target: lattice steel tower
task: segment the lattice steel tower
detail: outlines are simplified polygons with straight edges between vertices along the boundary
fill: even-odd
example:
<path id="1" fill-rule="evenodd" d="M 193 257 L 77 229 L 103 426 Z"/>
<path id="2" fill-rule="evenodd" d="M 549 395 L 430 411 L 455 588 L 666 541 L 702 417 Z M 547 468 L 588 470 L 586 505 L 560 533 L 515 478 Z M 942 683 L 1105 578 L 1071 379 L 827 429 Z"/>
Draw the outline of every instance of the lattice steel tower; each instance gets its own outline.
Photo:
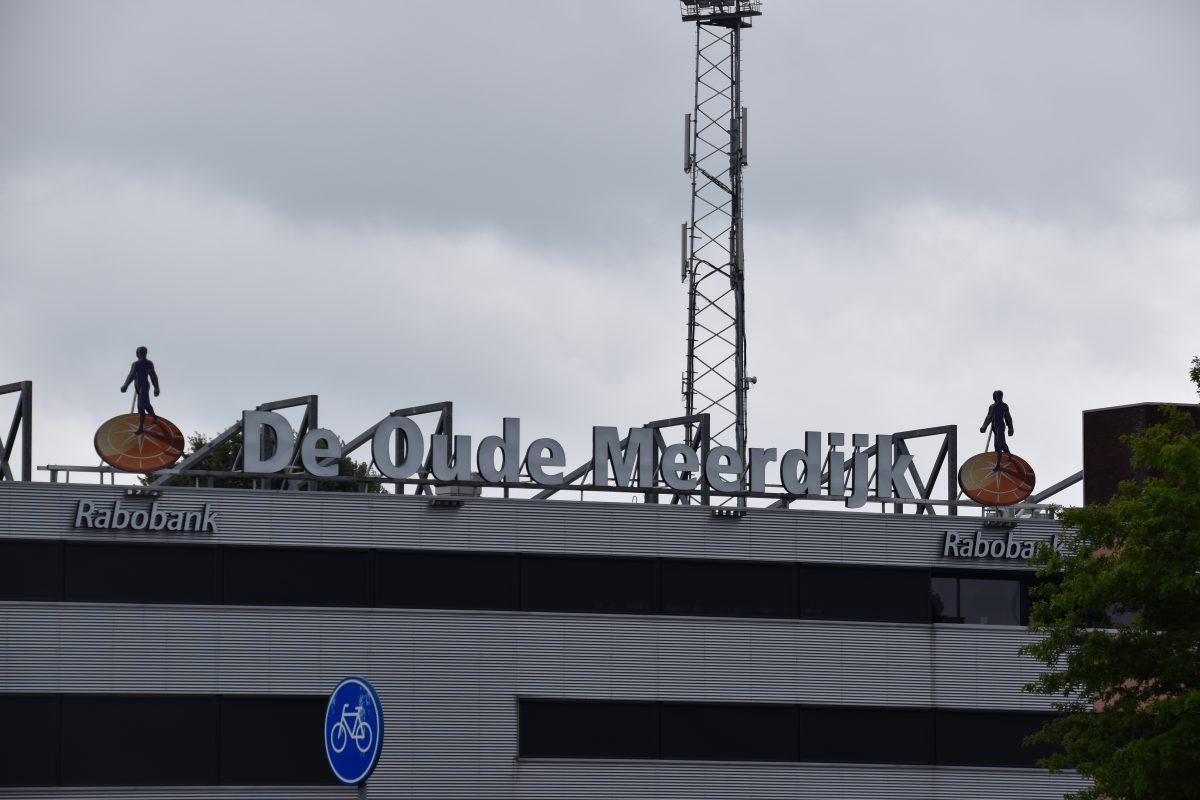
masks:
<path id="1" fill-rule="evenodd" d="M 747 427 L 747 391 L 756 380 L 746 374 L 742 175 L 746 163 L 747 110 L 741 105 L 741 34 L 761 12 L 761 3 L 748 0 L 702 0 L 681 3 L 683 21 L 696 24 L 694 110 L 685 119 L 685 169 L 692 177 L 691 223 L 682 227 L 682 280 L 688 284 L 687 364 L 683 376 L 682 390 L 687 415 L 709 413 L 712 446 L 730 446 L 740 453 L 745 464 Z"/>

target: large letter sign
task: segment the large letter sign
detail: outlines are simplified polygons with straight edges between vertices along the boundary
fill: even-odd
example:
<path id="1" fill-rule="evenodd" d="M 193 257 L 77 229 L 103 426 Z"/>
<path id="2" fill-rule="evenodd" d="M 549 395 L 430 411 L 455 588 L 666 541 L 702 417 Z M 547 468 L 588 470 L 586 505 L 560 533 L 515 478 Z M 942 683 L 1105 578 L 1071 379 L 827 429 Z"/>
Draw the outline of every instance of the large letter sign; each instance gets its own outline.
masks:
<path id="1" fill-rule="evenodd" d="M 325 751 L 335 777 L 344 784 L 357 785 L 365 782 L 377 764 L 381 752 L 384 730 L 382 709 L 378 694 L 366 679 L 352 676 L 342 680 L 332 692 L 327 708 L 324 727 Z"/>
<path id="2" fill-rule="evenodd" d="M 449 402 L 394 412 L 345 445 L 331 430 L 314 428 L 299 439 L 286 418 L 276 412 L 257 410 L 243 412 L 243 471 L 256 474 L 285 472 L 291 481 L 298 460 L 307 476 L 319 478 L 337 477 L 339 460 L 370 440 L 374 465 L 384 480 L 422 484 L 462 482 L 474 486 L 531 488 L 614 489 L 653 492 L 662 485 L 674 492 L 696 492 L 792 499 L 843 499 L 849 508 L 860 508 L 868 502 L 916 499 L 905 475 L 917 476 L 912 457 L 889 435 L 877 435 L 873 446 L 868 434 L 854 433 L 849 438 L 852 449 L 844 451 L 847 435 L 830 431 L 825 448 L 821 431 L 806 431 L 803 449 L 749 448 L 745 454 L 728 447 L 666 442 L 658 427 L 631 427 L 623 440 L 615 426 L 593 427 L 591 466 L 592 483 L 573 483 L 588 474 L 587 464 L 569 474 L 563 471 L 569 460 L 561 443 L 553 438 L 537 438 L 524 450 L 521 445 L 521 419 L 505 416 L 502 436 L 485 436 L 472 452 L 472 436 L 452 435 L 444 420 L 428 438 L 410 416 L 441 407 L 448 414 Z"/>

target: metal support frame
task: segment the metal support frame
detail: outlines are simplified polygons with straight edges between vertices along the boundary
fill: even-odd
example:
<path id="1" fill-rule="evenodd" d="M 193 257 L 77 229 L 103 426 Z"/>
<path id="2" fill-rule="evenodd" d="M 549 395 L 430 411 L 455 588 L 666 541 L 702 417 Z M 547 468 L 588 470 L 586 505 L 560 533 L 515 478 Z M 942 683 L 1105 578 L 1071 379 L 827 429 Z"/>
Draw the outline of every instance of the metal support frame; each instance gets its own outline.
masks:
<path id="1" fill-rule="evenodd" d="M 1056 483 L 1031 497 L 1028 501 L 1033 504 L 1038 504 L 1066 489 L 1083 480 L 1084 476 L 1083 469 L 1066 478 Z"/>
<path id="2" fill-rule="evenodd" d="M 1044 501 L 1083 480 L 1085 473 L 1081 470 L 1068 477 L 1035 494 L 1022 503 L 997 507 L 983 506 L 982 513 L 987 524 L 1015 526 L 1017 520 L 1029 518 L 1049 518 L 1054 516 L 1056 508 L 1053 504 L 1045 505 Z"/>
<path id="3" fill-rule="evenodd" d="M 446 435 L 451 449 L 454 443 L 453 430 L 453 404 L 450 400 L 437 403 L 426 404 L 393 411 L 389 416 L 399 416 L 410 417 L 433 413 L 439 414 L 433 435 Z M 414 487 L 414 495 L 431 495 L 435 493 L 427 481 L 432 470 L 432 447 L 417 473 L 417 481 Z M 379 423 L 376 423 L 343 447 L 343 455 L 347 455 L 373 438 Z M 397 495 L 404 493 L 404 482 L 392 482 Z M 464 454 L 453 452 L 455 460 Z M 470 458 L 469 452 L 465 457 Z"/>
<path id="4" fill-rule="evenodd" d="M 21 449 L 20 480 L 28 482 L 32 480 L 32 447 L 33 425 L 32 396 L 33 386 L 32 381 L 21 381 L 0 386 L 0 395 L 18 393 L 17 402 L 7 436 L 0 444 L 0 480 L 16 481 L 10 465 L 10 461 L 16 445 L 18 433 L 20 434 Z"/>
<path id="5" fill-rule="evenodd" d="M 711 420 L 710 438 L 714 446 L 734 447 L 745 463 L 747 435 L 747 391 L 753 380 L 746 371 L 742 172 L 746 159 L 746 111 L 741 104 L 741 30 L 751 26 L 753 17 L 761 14 L 761 3 L 746 0 L 681 2 L 682 20 L 696 23 L 695 75 L 693 113 L 687 117 L 685 169 L 692 177 L 691 222 L 683 230 L 683 279 L 688 285 L 687 359 L 681 385 L 686 418 L 705 413 Z M 691 441 L 693 430 L 689 425 L 685 438 Z M 739 486 L 745 487 L 745 473 L 739 476 Z"/>
<path id="6" fill-rule="evenodd" d="M 192 465 L 201 462 L 214 450 L 241 432 L 243 423 L 240 418 L 232 425 L 196 451 L 186 457 L 175 467 L 155 473 L 157 477 L 149 485 L 153 487 L 159 487 L 167 484 L 181 473 L 187 472 Z M 318 395 L 308 395 L 262 404 L 255 408 L 259 411 L 274 411 L 286 408 L 304 406 L 305 410 L 297 434 L 300 439 L 311 430 L 319 427 L 318 418 Z M 284 469 L 290 472 L 302 471 L 299 462 L 299 450 L 297 447 L 291 463 Z M 301 485 L 312 481 L 288 480 L 284 482 L 284 488 L 291 490 L 299 490 Z M 245 462 L 243 449 L 239 448 L 232 466 L 233 471 Z M 265 488 L 270 488 L 269 481 Z"/>
<path id="7" fill-rule="evenodd" d="M 915 460 L 910 463 L 908 472 L 919 499 L 930 500 L 943 467 L 946 467 L 946 500 L 951 501 L 948 507 L 949 516 L 957 516 L 958 512 L 957 500 L 958 476 L 957 426 L 941 426 L 901 432 L 893 434 L 893 459 L 903 455 L 911 455 L 908 446 L 908 440 L 940 436 L 943 437 L 935 462 L 926 479 L 922 479 L 915 465 Z M 935 514 L 934 506 L 926 504 L 917 504 L 917 513 Z M 904 513 L 903 503 L 895 503 L 893 509 L 896 514 Z"/>
<path id="8" fill-rule="evenodd" d="M 72 473 L 98 474 L 100 485 L 105 485 L 105 476 L 108 476 L 108 485 L 116 485 L 115 478 L 117 474 L 130 474 L 107 465 L 93 466 L 69 465 L 62 465 L 51 464 L 36 467 L 40 471 L 46 471 L 50 473 L 50 483 L 59 483 L 59 473 L 63 474 L 63 482 L 70 483 Z"/>

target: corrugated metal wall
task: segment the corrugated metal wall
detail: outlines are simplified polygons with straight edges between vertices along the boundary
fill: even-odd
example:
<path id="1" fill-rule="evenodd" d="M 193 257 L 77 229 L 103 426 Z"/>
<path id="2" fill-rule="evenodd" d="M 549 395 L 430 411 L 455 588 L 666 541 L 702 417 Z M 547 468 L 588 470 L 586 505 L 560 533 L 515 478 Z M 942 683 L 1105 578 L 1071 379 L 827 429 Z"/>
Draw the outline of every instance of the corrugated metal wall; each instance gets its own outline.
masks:
<path id="1" fill-rule="evenodd" d="M 0 604 L 0 692 L 160 692 L 325 694 L 346 674 L 366 674 L 379 689 L 387 716 L 387 744 L 369 791 L 375 796 L 460 797 L 1057 797 L 1079 785 L 1075 776 L 1049 778 L 1042 770 L 848 765 L 516 760 L 516 696 L 1045 709 L 1046 702 L 1018 691 L 1037 669 L 1014 653 L 1029 634 L 1013 627 L 726 619 L 546 613 L 165 606 L 11 602 Z M 472 500 L 460 509 L 432 509 L 423 498 L 232 492 L 168 489 L 161 505 L 188 510 L 207 501 L 220 511 L 220 534 L 105 533 L 100 538 L 209 541 L 290 545 L 405 547 L 769 559 L 925 566 L 939 563 L 944 530 L 975 531 L 979 519 L 796 511 L 752 511 L 743 519 L 713 519 L 706 509 L 597 503 Z M 118 487 L 0 484 L 0 536 L 65 538 L 98 536 L 70 528 L 78 499 L 126 500 Z M 256 789 L 255 796 L 354 797 L 355 789 Z M 1021 522 L 1020 536 L 1046 538 L 1058 530 L 1055 523 Z M 31 796 L 99 796 L 95 789 L 16 791 Z M 168 791 L 170 796 L 245 795 L 245 790 Z M 111 796 L 154 796 L 150 790 L 119 789 Z"/>
<path id="2" fill-rule="evenodd" d="M 967 562 L 941 558 L 943 535 L 947 530 L 969 535 L 980 527 L 980 517 L 923 516 L 835 511 L 751 509 L 744 518 L 714 518 L 706 507 L 587 502 L 470 498 L 462 508 L 431 508 L 425 498 L 411 496 L 233 491 L 167 488 L 159 504 L 162 509 L 191 511 L 206 503 L 219 512 L 220 531 L 216 534 L 78 531 L 71 527 L 78 500 L 120 501 L 127 507 L 149 507 L 146 498 L 125 498 L 121 487 L 20 483 L 0 485 L 0 529 L 12 535 L 62 537 L 66 535 L 138 541 L 192 540 L 218 543 L 454 549 L 644 556 L 696 557 L 924 566 L 939 564 L 997 569 L 1025 566 L 1001 561 Z M 1018 537 L 1048 541 L 1061 528 L 1056 521 L 1022 520 L 1016 530 Z"/>

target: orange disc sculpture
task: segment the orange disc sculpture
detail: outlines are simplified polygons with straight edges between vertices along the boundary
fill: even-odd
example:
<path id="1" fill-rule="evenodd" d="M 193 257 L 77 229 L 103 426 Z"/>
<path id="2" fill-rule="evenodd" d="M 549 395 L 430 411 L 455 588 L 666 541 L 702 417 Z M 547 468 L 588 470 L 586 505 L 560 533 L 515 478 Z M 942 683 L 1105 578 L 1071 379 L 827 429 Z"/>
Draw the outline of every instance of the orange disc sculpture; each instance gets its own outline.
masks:
<path id="1" fill-rule="evenodd" d="M 144 431 L 138 434 L 139 416 L 136 412 L 117 416 L 103 423 L 95 434 L 94 443 L 97 454 L 106 462 L 117 469 L 130 472 L 150 472 L 168 467 L 175 463 L 182 455 L 185 444 L 183 434 L 172 422 L 160 416 L 155 423 L 148 414 Z"/>
<path id="2" fill-rule="evenodd" d="M 1020 457 L 1002 454 L 1000 468 L 996 469 L 996 452 L 986 452 L 970 457 L 960 468 L 958 478 L 961 489 L 970 499 L 982 505 L 993 506 L 1005 506 L 1021 502 L 1030 496 L 1035 485 L 1036 478 L 1033 468 Z"/>

